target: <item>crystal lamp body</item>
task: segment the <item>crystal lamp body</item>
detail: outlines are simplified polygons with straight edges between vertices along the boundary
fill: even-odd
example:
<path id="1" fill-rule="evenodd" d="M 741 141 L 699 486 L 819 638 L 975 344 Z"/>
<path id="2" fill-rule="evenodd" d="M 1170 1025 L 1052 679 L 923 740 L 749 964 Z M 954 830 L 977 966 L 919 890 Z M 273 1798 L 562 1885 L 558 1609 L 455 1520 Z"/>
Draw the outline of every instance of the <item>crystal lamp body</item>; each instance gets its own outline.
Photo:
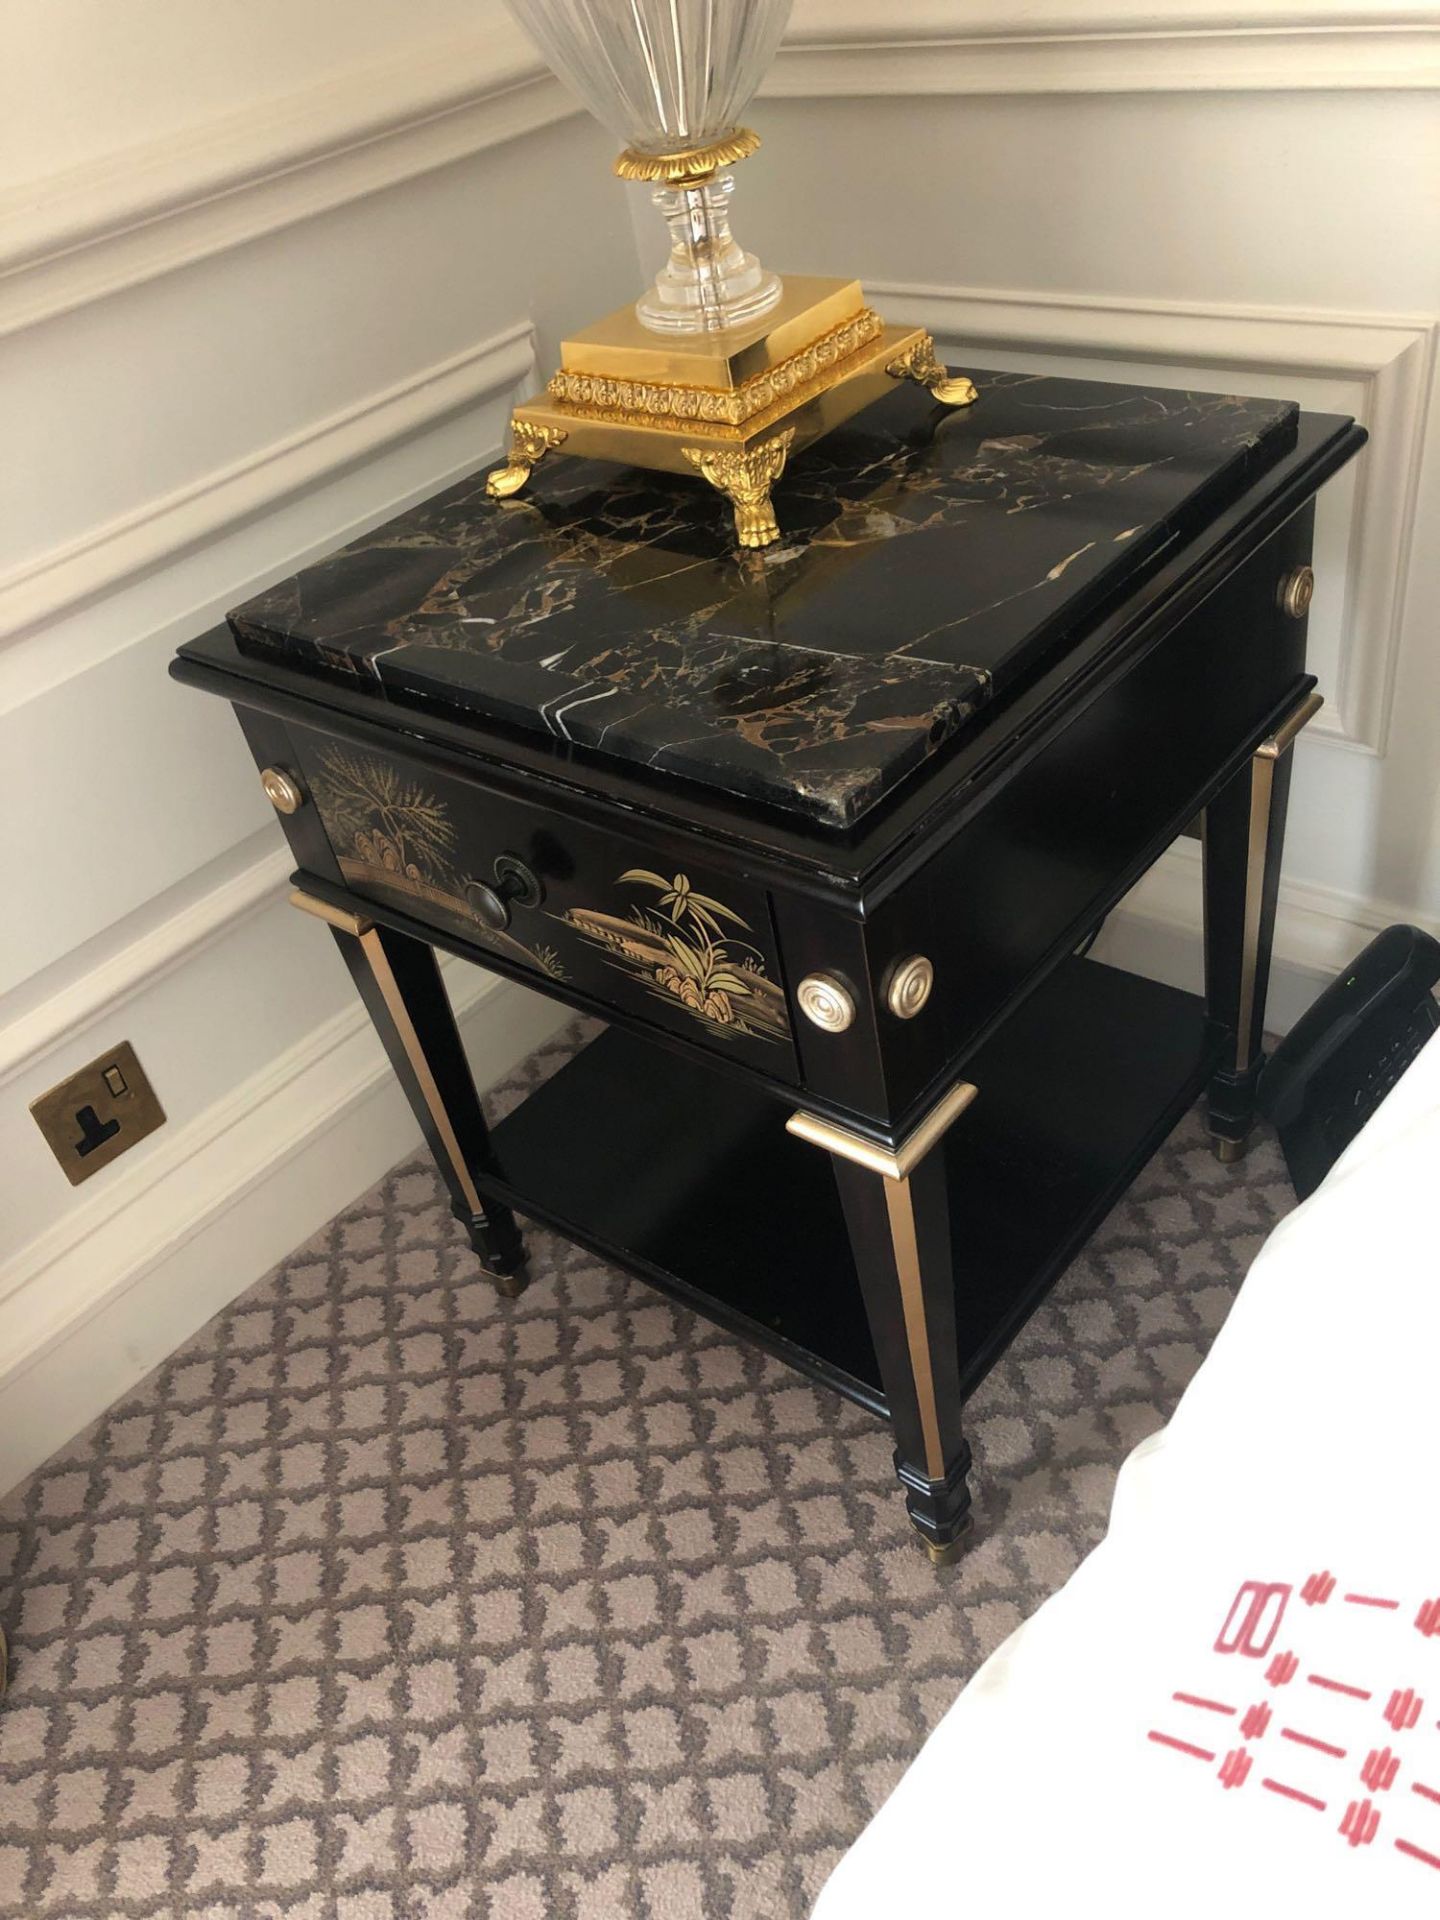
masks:
<path id="1" fill-rule="evenodd" d="M 741 247 L 730 232 L 729 205 L 735 182 L 723 163 L 754 149 L 739 122 L 775 51 L 793 0 L 509 0 L 510 7 L 556 73 L 627 147 L 616 167 L 626 178 L 656 181 L 653 198 L 669 228 L 671 253 L 636 309 L 645 327 L 666 335 L 712 333 L 752 323 L 770 311 L 781 298 L 781 281 Z"/>

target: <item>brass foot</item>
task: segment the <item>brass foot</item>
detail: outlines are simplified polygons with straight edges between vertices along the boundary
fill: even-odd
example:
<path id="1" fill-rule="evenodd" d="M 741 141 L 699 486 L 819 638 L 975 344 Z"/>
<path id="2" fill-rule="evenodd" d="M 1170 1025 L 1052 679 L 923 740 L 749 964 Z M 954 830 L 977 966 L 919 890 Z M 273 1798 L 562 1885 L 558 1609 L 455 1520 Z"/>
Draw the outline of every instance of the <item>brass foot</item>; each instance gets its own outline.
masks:
<path id="1" fill-rule="evenodd" d="M 973 404 L 978 397 L 978 391 L 970 379 L 962 375 L 951 375 L 937 357 L 932 336 L 925 334 L 885 368 L 888 375 L 897 379 L 910 379 L 926 387 L 937 401 L 948 406 L 964 406 Z"/>
<path id="2" fill-rule="evenodd" d="M 1237 1140 L 1213 1136 L 1211 1142 L 1214 1155 L 1221 1165 L 1235 1165 L 1246 1156 L 1251 1142 L 1251 1136 L 1247 1135 L 1243 1139 Z"/>
<path id="3" fill-rule="evenodd" d="M 974 1521 L 967 1517 L 955 1538 L 947 1542 L 938 1542 L 922 1534 L 921 1539 L 932 1565 L 939 1567 L 954 1564 L 963 1556 Z"/>
<path id="4" fill-rule="evenodd" d="M 548 451 L 560 445 L 568 437 L 564 429 L 515 419 L 511 422 L 511 441 L 506 464 L 491 471 L 486 480 L 486 492 L 490 497 L 500 499 L 511 497 L 526 485 L 535 466 Z"/>
<path id="5" fill-rule="evenodd" d="M 488 1269 L 482 1269 L 486 1277 L 491 1280 L 500 1296 L 510 1299 L 517 1298 L 525 1292 L 529 1284 L 529 1275 L 523 1266 L 508 1273 L 496 1273 Z"/>
<path id="6" fill-rule="evenodd" d="M 713 487 L 725 495 L 732 502 L 737 539 L 743 548 L 761 548 L 779 540 L 779 528 L 770 502 L 770 490 L 781 476 L 796 430 L 788 427 L 772 439 L 756 446 L 737 450 L 684 447 L 681 453 Z"/>

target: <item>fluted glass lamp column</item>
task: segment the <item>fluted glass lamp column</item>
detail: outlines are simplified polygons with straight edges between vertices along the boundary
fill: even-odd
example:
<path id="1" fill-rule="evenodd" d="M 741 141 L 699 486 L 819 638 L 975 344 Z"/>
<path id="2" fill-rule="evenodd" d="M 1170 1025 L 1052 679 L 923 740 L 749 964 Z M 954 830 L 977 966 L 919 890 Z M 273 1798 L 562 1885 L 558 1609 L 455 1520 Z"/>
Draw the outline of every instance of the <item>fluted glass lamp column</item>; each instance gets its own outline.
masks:
<path id="1" fill-rule="evenodd" d="M 858 282 L 793 276 L 783 282 L 737 242 L 731 231 L 732 165 L 757 150 L 759 138 L 740 122 L 778 47 L 793 0 L 507 0 L 550 66 L 624 146 L 614 167 L 623 179 L 654 182 L 654 200 L 670 229 L 670 257 L 638 302 L 562 343 L 562 365 L 544 393 L 515 411 L 508 461 L 486 483 L 494 498 L 519 494 L 540 458 L 555 448 L 672 471 L 696 471 L 730 499 L 741 546 L 764 547 L 780 537 L 769 494 L 789 455 L 877 398 L 895 378 L 919 380 L 944 405 L 966 405 L 976 397 L 972 383 L 941 368 L 928 333 L 884 324 L 865 304 Z"/>

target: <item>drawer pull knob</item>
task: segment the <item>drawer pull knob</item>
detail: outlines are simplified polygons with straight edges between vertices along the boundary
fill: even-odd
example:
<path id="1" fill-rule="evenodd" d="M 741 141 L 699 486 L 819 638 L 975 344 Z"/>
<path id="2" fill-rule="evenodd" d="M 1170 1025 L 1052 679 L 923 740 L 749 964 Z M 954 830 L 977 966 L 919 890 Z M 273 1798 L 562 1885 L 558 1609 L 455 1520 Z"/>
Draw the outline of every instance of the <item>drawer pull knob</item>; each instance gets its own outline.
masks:
<path id="1" fill-rule="evenodd" d="M 853 1023 L 856 1011 L 855 1002 L 848 988 L 836 976 L 817 972 L 800 980 L 796 993 L 801 1010 L 810 1021 L 824 1031 L 837 1033 L 847 1030 Z"/>
<path id="2" fill-rule="evenodd" d="M 1288 571 L 1281 579 L 1278 591 L 1278 601 L 1283 612 L 1288 616 L 1295 619 L 1303 618 L 1308 611 L 1313 597 L 1315 582 L 1314 570 L 1306 564 Z"/>
<path id="3" fill-rule="evenodd" d="M 920 1013 L 929 1000 L 934 982 L 934 966 L 924 955 L 915 955 L 896 964 L 891 970 L 886 989 L 887 1004 L 892 1014 L 902 1020 L 912 1019 Z"/>
<path id="4" fill-rule="evenodd" d="M 297 779 L 283 768 L 267 767 L 260 774 L 262 789 L 278 813 L 292 816 L 303 805 L 305 797 L 304 791 Z"/>
<path id="5" fill-rule="evenodd" d="M 513 855 L 502 854 L 495 860 L 493 885 L 471 879 L 466 886 L 466 896 L 476 917 L 487 930 L 497 933 L 505 931 L 510 924 L 512 903 L 532 908 L 543 900 L 543 888 L 534 873 Z"/>

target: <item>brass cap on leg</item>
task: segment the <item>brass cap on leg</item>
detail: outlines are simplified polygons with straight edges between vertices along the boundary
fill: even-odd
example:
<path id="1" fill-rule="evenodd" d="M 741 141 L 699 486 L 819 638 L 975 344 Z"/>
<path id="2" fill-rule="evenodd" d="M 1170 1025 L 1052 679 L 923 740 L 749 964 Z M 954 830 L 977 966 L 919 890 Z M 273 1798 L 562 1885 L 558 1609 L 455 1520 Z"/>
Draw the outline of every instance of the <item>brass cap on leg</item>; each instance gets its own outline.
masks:
<path id="1" fill-rule="evenodd" d="M 1236 1164 L 1246 1156 L 1252 1139 L 1247 1135 L 1244 1139 L 1237 1140 L 1212 1136 L 1212 1151 L 1221 1165 Z"/>

